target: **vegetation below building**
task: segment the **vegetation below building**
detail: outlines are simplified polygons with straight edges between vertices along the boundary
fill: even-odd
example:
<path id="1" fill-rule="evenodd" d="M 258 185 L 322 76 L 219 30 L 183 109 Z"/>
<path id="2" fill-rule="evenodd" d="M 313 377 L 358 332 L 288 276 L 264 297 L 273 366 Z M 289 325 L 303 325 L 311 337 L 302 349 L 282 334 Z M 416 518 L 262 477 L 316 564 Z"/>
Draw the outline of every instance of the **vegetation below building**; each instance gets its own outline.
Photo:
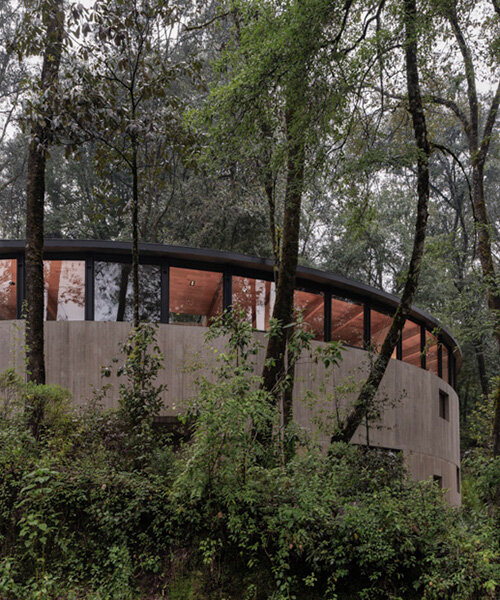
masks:
<path id="1" fill-rule="evenodd" d="M 11 372 L 2 375 L 3 410 L 0 425 L 0 468 L 4 474 L 0 486 L 0 599 L 153 599 L 188 600 L 326 598 L 377 599 L 495 599 L 500 579 L 498 523 L 486 506 L 498 478 L 498 466 L 483 452 L 468 459 L 469 471 L 483 473 L 481 478 L 464 477 L 464 508 L 457 510 L 446 505 L 441 491 L 431 482 L 413 483 L 406 474 L 399 455 L 338 443 L 324 456 L 315 445 L 290 426 L 283 436 L 295 438 L 295 454 L 284 461 L 282 434 L 265 438 L 271 425 L 279 434 L 277 410 L 257 384 L 260 379 L 250 374 L 253 348 L 245 343 L 245 329 L 231 339 L 226 353 L 221 353 L 216 378 L 201 381 L 189 413 L 190 441 L 174 445 L 173 436 L 151 426 L 159 391 L 154 382 L 161 358 L 152 345 L 152 328 L 143 325 L 125 346 L 126 360 L 121 370 L 127 382 L 122 385 L 120 409 L 104 413 L 96 402 L 79 414 L 70 409 L 68 394 L 55 386 L 26 386 Z M 15 410 L 18 402 L 24 403 L 24 411 Z"/>

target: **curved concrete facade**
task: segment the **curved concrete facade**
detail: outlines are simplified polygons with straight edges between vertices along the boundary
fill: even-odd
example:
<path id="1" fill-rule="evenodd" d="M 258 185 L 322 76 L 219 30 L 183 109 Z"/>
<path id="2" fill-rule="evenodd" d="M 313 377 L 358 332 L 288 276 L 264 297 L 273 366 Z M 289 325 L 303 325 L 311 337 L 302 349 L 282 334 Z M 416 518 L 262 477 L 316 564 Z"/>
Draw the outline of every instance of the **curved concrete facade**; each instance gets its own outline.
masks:
<path id="1" fill-rule="evenodd" d="M 381 420 L 368 429 L 370 445 L 402 451 L 410 472 L 415 479 L 439 478 L 451 504 L 460 504 L 460 463 L 458 398 L 453 388 L 435 374 L 400 360 L 391 360 L 377 396 L 385 399 Z M 124 322 L 52 321 L 45 324 L 47 382 L 59 384 L 70 389 L 77 404 L 83 404 L 92 396 L 92 387 L 99 389 L 104 382 L 114 384 L 108 398 L 108 408 L 116 407 L 117 399 L 117 378 L 101 380 L 101 366 L 110 365 L 114 357 L 119 357 L 119 343 L 124 341 L 131 325 Z M 348 348 L 339 367 L 326 373 L 323 366 L 312 362 L 308 356 L 303 356 L 297 365 L 294 395 L 294 415 L 297 422 L 317 437 L 319 442 L 326 447 L 328 440 L 328 431 L 321 431 L 318 422 L 327 429 L 328 420 L 338 410 L 345 410 L 354 396 L 356 385 L 362 380 L 370 359 L 369 352 L 355 348 Z M 191 327 L 178 324 L 160 324 L 158 328 L 158 341 L 165 358 L 165 367 L 159 380 L 169 386 L 164 398 L 164 415 L 176 415 L 196 392 L 195 380 L 201 374 L 185 368 L 197 362 L 204 365 L 202 372 L 209 372 L 214 360 L 214 352 L 204 340 L 205 327 Z M 24 368 L 24 321 L 0 321 L 0 370 L 13 366 L 21 373 Z M 361 444 L 366 443 L 367 433 L 364 426 L 357 431 L 354 441 Z M 314 404 L 304 401 L 305 392 L 316 392 L 317 400 Z M 257 357 L 256 369 L 261 367 L 263 356 L 263 351 Z M 263 332 L 255 335 L 265 342 Z M 318 346 L 324 342 L 312 342 Z"/>

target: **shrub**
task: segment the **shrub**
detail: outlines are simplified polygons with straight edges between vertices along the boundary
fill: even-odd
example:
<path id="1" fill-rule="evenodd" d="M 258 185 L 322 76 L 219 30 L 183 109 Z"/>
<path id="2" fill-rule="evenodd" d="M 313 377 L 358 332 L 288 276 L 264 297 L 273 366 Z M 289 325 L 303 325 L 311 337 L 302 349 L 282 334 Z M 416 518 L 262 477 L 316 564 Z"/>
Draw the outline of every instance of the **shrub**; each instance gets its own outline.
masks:
<path id="1" fill-rule="evenodd" d="M 278 410 L 262 390 L 252 364 L 257 353 L 248 326 L 235 320 L 220 321 L 208 341 L 223 332 L 230 344 L 218 353 L 215 377 L 202 379 L 187 416 L 194 434 L 190 442 L 174 449 L 167 436 L 148 433 L 148 453 L 140 446 L 140 464 L 123 456 L 136 432 L 136 423 L 124 415 L 136 414 L 132 396 L 122 406 L 120 414 L 105 413 L 96 405 L 76 416 L 63 410 L 65 396 L 46 395 L 61 409 L 45 410 L 39 440 L 26 427 L 22 414 L 11 411 L 0 419 L 0 599 L 17 600 L 28 598 L 88 600 L 156 599 L 185 600 L 291 600 L 295 598 L 371 600 L 485 600 L 497 597 L 499 577 L 498 525 L 486 510 L 468 507 L 460 511 L 446 505 L 442 493 L 433 482 L 413 482 L 407 477 L 401 455 L 338 443 L 326 455 L 307 437 L 297 437 L 296 453 L 284 462 Z M 478 478 L 476 500 L 481 508 L 489 484 Z M 150 422 L 154 403 L 137 408 L 146 422 Z M 263 443 L 259 432 L 270 428 L 276 433 Z M 19 384 L 10 374 L 5 379 L 9 391 Z M 155 390 L 153 383 L 145 381 L 143 389 Z M 491 481 L 489 466 L 484 481 Z"/>

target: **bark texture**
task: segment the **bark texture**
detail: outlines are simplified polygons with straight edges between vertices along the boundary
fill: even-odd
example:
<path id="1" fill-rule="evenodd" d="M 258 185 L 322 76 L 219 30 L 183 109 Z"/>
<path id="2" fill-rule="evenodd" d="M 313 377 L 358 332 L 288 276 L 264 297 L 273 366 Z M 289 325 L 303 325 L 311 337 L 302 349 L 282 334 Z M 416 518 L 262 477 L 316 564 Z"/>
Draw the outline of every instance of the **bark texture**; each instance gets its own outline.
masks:
<path id="1" fill-rule="evenodd" d="M 43 114 L 32 126 L 28 157 L 26 212 L 26 273 L 27 331 L 26 335 L 27 355 L 27 370 L 28 380 L 38 383 L 45 383 L 43 314 L 44 310 L 43 248 L 44 242 L 44 212 L 45 176 L 47 153 L 52 136 L 53 105 L 56 93 L 55 86 L 57 82 L 62 50 L 62 43 L 64 28 L 64 14 L 62 0 L 53 0 L 45 3 L 42 16 L 46 29 L 46 39 L 40 83 L 40 90 L 44 97 Z"/>
<path id="2" fill-rule="evenodd" d="M 417 150 L 417 191 L 418 197 L 416 223 L 413 249 L 403 293 L 388 333 L 385 338 L 380 352 L 372 366 L 366 380 L 361 389 L 353 408 L 340 429 L 332 438 L 331 442 L 340 441 L 349 442 L 368 413 L 383 377 L 390 359 L 399 339 L 403 327 L 410 310 L 417 287 L 424 248 L 428 215 L 428 205 L 430 189 L 428 160 L 430 151 L 420 89 L 417 54 L 417 13 L 415 0 L 404 0 L 405 52 L 408 99 Z"/>
<path id="3" fill-rule="evenodd" d="M 286 327 L 294 320 L 293 305 L 296 271 L 298 259 L 301 206 L 305 161 L 305 141 L 301 131 L 301 120 L 299 88 L 305 84 L 305 73 L 298 86 L 288 91 L 285 119 L 288 144 L 287 171 L 280 258 L 276 289 L 276 298 L 272 317 L 282 325 L 280 333 L 269 338 L 263 375 L 263 387 L 277 398 L 287 370 L 286 360 L 287 344 L 291 329 Z M 283 411 L 285 426 L 289 423 L 292 417 L 291 393 L 285 393 Z"/>

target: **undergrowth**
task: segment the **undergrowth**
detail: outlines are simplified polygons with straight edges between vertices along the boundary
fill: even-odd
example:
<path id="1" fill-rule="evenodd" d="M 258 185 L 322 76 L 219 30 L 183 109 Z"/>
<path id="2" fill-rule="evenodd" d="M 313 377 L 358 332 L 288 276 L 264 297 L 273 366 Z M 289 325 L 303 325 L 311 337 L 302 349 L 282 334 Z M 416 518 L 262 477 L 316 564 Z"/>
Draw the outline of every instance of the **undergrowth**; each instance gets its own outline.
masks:
<path id="1" fill-rule="evenodd" d="M 170 437 L 151 426 L 162 389 L 153 385 L 159 366 L 157 350 L 149 363 L 144 357 L 148 347 L 154 347 L 154 328 L 141 325 L 139 350 L 130 338 L 124 370 L 131 377 L 122 388 L 120 410 L 104 411 L 98 403 L 77 414 L 71 407 L 67 394 L 49 387 L 36 389 L 46 409 L 38 417 L 36 433 L 30 426 L 26 386 L 11 372 L 2 376 L 0 391 L 4 400 L 0 420 L 0 596 L 4 600 L 49 599 L 113 600 L 140 599 L 200 600 L 383 599 L 483 600 L 496 597 L 499 579 L 498 526 L 488 511 L 477 509 L 481 491 L 476 490 L 475 502 L 462 511 L 448 506 L 436 484 L 409 480 L 399 455 L 337 443 L 326 456 L 312 441 L 296 431 L 295 455 L 284 462 L 282 436 L 278 411 L 262 389 L 252 367 L 257 351 L 244 324 L 231 338 L 227 321 L 217 323 L 207 343 L 221 332 L 229 340 L 225 351 L 219 351 L 215 376 L 199 380 L 198 393 L 183 417 L 192 434 L 187 442 L 174 445 Z M 270 440 L 258 434 L 271 429 L 275 433 Z M 137 377 L 147 377 L 147 385 L 139 386 Z"/>

